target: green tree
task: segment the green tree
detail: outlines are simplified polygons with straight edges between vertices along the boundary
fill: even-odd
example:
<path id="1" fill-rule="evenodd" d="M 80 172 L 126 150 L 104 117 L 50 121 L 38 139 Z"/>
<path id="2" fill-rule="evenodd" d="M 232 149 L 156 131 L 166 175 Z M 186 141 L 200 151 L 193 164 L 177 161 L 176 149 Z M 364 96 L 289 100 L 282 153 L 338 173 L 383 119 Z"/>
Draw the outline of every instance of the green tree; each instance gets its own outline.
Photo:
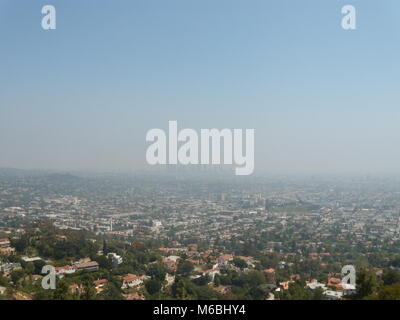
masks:
<path id="1" fill-rule="evenodd" d="M 56 287 L 55 291 L 54 289 L 53 299 L 56 300 L 70 300 L 72 297 L 71 293 L 69 291 L 69 287 L 66 281 L 58 281 Z"/>
<path id="2" fill-rule="evenodd" d="M 177 279 L 172 286 L 172 293 L 174 297 L 180 300 L 184 300 L 197 299 L 196 289 L 195 291 L 196 286 L 191 282 L 185 279 Z"/>
<path id="3" fill-rule="evenodd" d="M 36 260 L 38 261 L 34 261 L 34 268 L 35 266 L 34 274 L 36 274 L 40 275 L 42 270 L 43 266 L 47 264 L 42 260 Z"/>
<path id="4" fill-rule="evenodd" d="M 106 269 L 110 269 L 112 266 L 112 262 L 107 257 L 103 256 L 95 256 L 93 260 L 97 262 L 98 262 L 100 268 Z"/>
<path id="5" fill-rule="evenodd" d="M 357 286 L 357 292 L 356 296 L 358 299 L 362 299 L 375 293 L 378 287 L 378 281 L 376 276 L 374 272 L 369 271 L 366 269 L 361 269 L 357 274 L 356 284 Z"/>
<path id="6" fill-rule="evenodd" d="M 221 282 L 220 277 L 217 273 L 214 278 L 214 286 L 217 287 L 221 285 Z"/>
<path id="7" fill-rule="evenodd" d="M 165 280 L 166 272 L 167 271 L 164 265 L 160 263 L 153 263 L 155 264 L 151 264 L 148 268 L 147 275 L 151 277 L 151 278 L 159 281 L 163 281 Z"/>
<path id="8" fill-rule="evenodd" d="M 100 300 L 123 300 L 124 298 L 119 290 L 114 283 L 108 282 L 105 288 L 97 297 Z"/>
<path id="9" fill-rule="evenodd" d="M 247 262 L 242 259 L 235 257 L 233 260 L 233 264 L 237 267 L 241 269 L 243 269 L 247 267 Z"/>
<path id="10" fill-rule="evenodd" d="M 86 281 L 84 286 L 85 288 L 84 292 L 81 294 L 80 298 L 83 300 L 95 300 L 96 298 L 97 292 L 92 282 L 90 281 Z"/>
<path id="11" fill-rule="evenodd" d="M 378 294 L 378 299 L 381 300 L 400 300 L 400 283 L 396 283 L 396 284 L 390 286 L 386 286 L 382 288 Z"/>
<path id="12" fill-rule="evenodd" d="M 16 284 L 26 275 L 24 271 L 22 270 L 16 270 L 11 273 L 11 279 L 14 284 Z"/>
<path id="13" fill-rule="evenodd" d="M 150 295 L 153 295 L 157 293 L 161 290 L 161 286 L 162 287 L 160 282 L 152 279 L 145 282 L 145 287 L 147 291 Z"/>
<path id="14" fill-rule="evenodd" d="M 316 288 L 313 292 L 312 300 L 325 300 L 325 295 L 323 294 L 324 290 L 321 288 Z"/>
<path id="15" fill-rule="evenodd" d="M 189 261 L 184 260 L 180 260 L 177 266 L 177 274 L 184 276 L 188 276 L 194 269 L 194 265 Z"/>
<path id="16" fill-rule="evenodd" d="M 297 281 L 289 284 L 289 289 L 284 291 L 282 297 L 283 300 L 311 300 L 313 296 L 313 294 L 308 290 L 304 288 L 305 284 L 303 281 Z"/>
<path id="17" fill-rule="evenodd" d="M 390 269 L 386 269 L 388 270 L 385 270 L 382 276 L 382 279 L 385 285 L 391 285 L 400 282 L 400 272 L 395 270 Z"/>
<path id="18" fill-rule="evenodd" d="M 30 263 L 27 263 L 24 269 L 25 269 L 26 273 L 31 275 L 34 274 L 35 268 L 35 266 L 33 262 L 28 262 Z"/>

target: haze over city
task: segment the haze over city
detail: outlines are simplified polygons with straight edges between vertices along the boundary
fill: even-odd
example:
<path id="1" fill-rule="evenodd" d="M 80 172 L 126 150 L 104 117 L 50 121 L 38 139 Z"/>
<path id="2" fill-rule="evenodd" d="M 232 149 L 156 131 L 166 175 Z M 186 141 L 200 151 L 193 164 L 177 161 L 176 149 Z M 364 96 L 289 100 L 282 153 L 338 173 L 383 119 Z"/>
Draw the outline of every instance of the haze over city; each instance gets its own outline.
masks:
<path id="1" fill-rule="evenodd" d="M 51 1 L 57 9 L 57 29 L 47 32 L 40 28 L 41 9 L 48 1 L 22 1 L 0 0 L 0 167 L 35 169 L 110 171 L 133 171 L 145 168 L 146 132 L 153 128 L 167 129 L 169 120 L 177 120 L 181 128 L 250 128 L 255 129 L 255 173 L 399 173 L 399 83 L 398 78 L 400 45 L 399 36 L 398 1 L 351 0 L 357 10 L 357 30 L 346 31 L 341 28 L 341 7 L 350 1 L 217 1 L 123 1 L 113 2 L 83 1 Z"/>

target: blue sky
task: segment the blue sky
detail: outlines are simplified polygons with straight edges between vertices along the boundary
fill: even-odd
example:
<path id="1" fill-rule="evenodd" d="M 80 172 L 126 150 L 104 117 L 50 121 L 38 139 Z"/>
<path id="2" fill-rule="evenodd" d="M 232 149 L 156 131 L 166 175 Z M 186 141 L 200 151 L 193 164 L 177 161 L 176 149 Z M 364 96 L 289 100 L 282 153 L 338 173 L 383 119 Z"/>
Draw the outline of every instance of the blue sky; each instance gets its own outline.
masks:
<path id="1" fill-rule="evenodd" d="M 145 160 L 145 133 L 152 128 L 167 128 L 168 120 L 177 120 L 180 128 L 254 128 L 256 132 L 256 172 L 303 173 L 375 173 L 400 171 L 400 113 L 399 109 L 400 85 L 399 75 L 400 67 L 400 2 L 396 0 L 329 0 L 325 1 L 313 0 L 201 0 L 79 0 L 0 0 L 0 166 L 27 168 L 121 171 L 143 168 Z M 341 7 L 348 3 L 357 8 L 357 31 L 344 31 L 341 27 Z M 49 3 L 57 8 L 57 31 L 41 30 L 41 7 Z"/>

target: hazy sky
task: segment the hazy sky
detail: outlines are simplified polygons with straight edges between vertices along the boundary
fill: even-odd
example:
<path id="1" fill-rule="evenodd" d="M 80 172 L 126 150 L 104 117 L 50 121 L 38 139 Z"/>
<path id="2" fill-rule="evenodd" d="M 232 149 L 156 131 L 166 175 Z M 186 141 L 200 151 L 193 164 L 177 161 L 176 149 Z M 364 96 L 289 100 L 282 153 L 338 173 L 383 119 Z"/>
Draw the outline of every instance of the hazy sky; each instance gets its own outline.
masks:
<path id="1" fill-rule="evenodd" d="M 285 173 L 359 173 L 400 172 L 400 0 L 165 0 L 0 0 L 0 167 L 119 171 L 142 168 L 145 162 L 146 132 L 152 128 L 167 128 L 168 120 L 177 120 L 180 128 L 254 128 L 256 132 L 256 173 L 263 171 Z M 44 31 L 41 27 L 41 7 L 49 3 L 57 8 L 57 31 Z M 357 8 L 357 31 L 344 31 L 341 27 L 341 7 L 348 3 Z"/>

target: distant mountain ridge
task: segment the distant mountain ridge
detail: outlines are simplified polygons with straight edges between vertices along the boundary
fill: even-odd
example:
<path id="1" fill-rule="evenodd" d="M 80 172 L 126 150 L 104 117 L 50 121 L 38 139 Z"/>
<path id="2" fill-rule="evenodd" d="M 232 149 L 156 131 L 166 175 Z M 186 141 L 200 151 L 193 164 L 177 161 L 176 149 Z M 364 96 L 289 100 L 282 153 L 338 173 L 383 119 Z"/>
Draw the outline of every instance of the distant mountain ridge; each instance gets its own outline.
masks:
<path id="1" fill-rule="evenodd" d="M 51 180 L 56 179 L 78 179 L 79 177 L 69 173 L 56 172 L 48 170 L 30 169 L 7 168 L 1 168 L 0 166 L 0 176 L 7 177 L 43 177 L 51 179 Z"/>

